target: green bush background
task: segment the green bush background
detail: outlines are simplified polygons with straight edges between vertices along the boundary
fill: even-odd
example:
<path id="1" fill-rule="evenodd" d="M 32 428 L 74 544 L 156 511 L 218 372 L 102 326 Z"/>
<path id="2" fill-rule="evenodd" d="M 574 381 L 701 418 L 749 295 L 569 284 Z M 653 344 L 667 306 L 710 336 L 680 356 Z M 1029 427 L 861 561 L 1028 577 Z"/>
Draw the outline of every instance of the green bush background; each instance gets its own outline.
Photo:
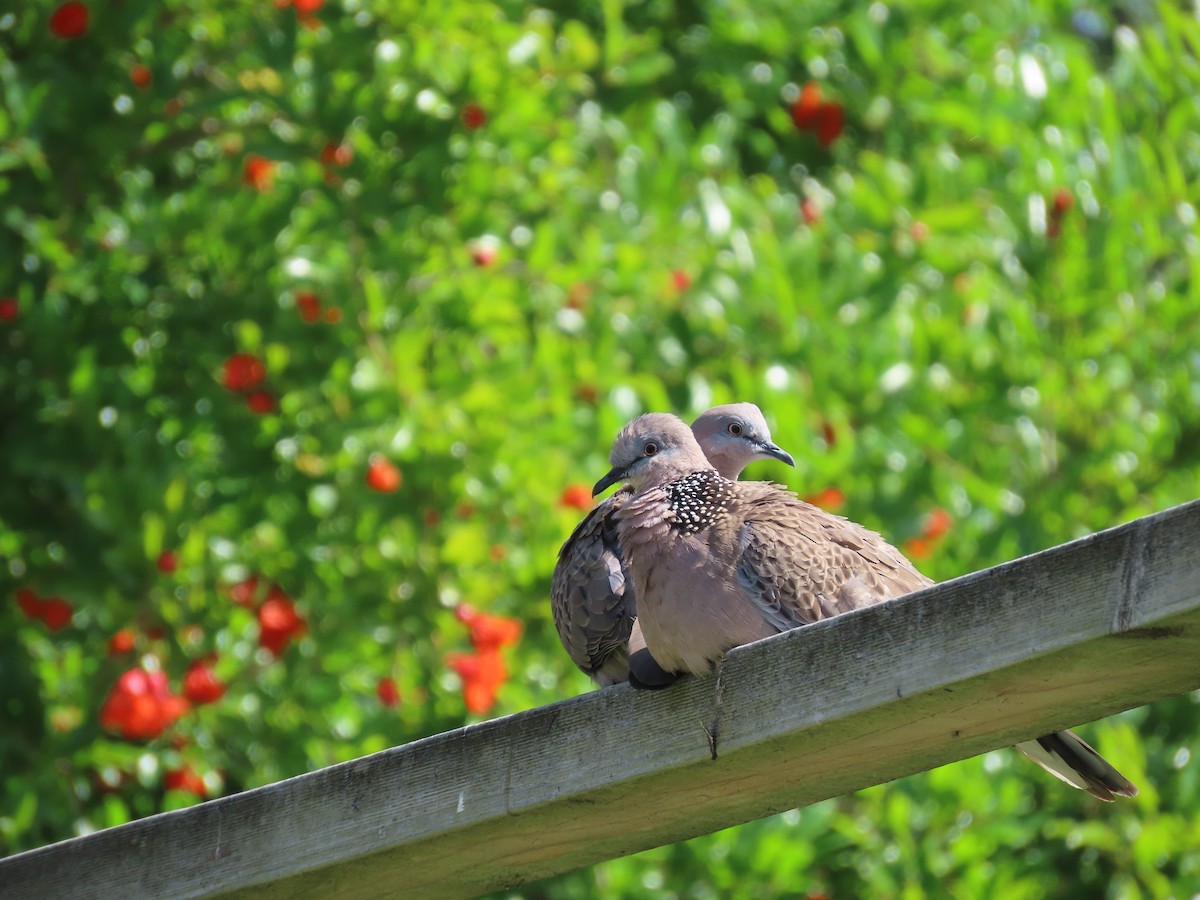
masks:
<path id="1" fill-rule="evenodd" d="M 597 479 L 618 426 L 648 408 L 690 415 L 717 401 L 757 401 L 799 466 L 751 469 L 808 494 L 835 484 L 848 496 L 844 513 L 904 542 L 941 506 L 956 522 L 923 568 L 936 579 L 976 570 L 1200 495 L 1200 244 L 1195 223 L 1200 157 L 1200 23 L 1186 4 L 1137 2 L 1110 8 L 1069 2 L 629 2 L 329 2 L 308 25 L 269 2 L 91 1 L 90 32 L 71 42 L 49 34 L 50 3 L 0 12 L 0 295 L 18 299 L 19 316 L 0 323 L 0 550 L 8 583 L 0 613 L 0 851 L 13 852 L 193 801 L 161 786 L 163 770 L 191 764 L 217 794 L 252 787 L 458 726 L 469 720 L 445 654 L 469 648 L 452 606 L 462 601 L 525 623 L 496 713 L 542 705 L 589 688 L 555 640 L 546 599 L 555 552 L 580 514 L 558 502 L 566 485 Z M 1200 767 L 1189 757 L 1200 723 L 1195 697 L 1179 697 L 1083 729 L 1143 789 L 1138 799 L 1105 807 L 1005 750 L 763 821 L 529 886 L 526 896 L 1065 896 L 1168 897 L 1200 892 Z M 149 744 L 128 744 L 100 731 L 97 709 L 129 659 L 108 659 L 106 639 L 126 626 L 177 683 L 189 661 L 213 650 L 230 691 Z M 309 634 L 277 661 L 259 651 L 253 614 L 230 603 L 225 586 L 255 571 L 283 585 L 309 620 Z M 847 130 L 828 149 L 793 127 L 787 105 L 809 79 L 846 108 Z M 263 357 L 279 411 L 258 417 L 220 383 L 221 362 L 236 351 Z M 56 634 L 22 616 L 12 595 L 22 585 L 71 600 L 73 623 Z M 395 494 L 372 493 L 362 480 L 371 453 L 393 459 L 405 479 Z M 305 324 L 294 305 L 303 290 L 344 311 L 338 324 Z M 269 193 L 242 183 L 249 154 L 278 163 Z M 327 179 L 321 149 L 345 142 L 354 158 Z M 404 702 L 383 708 L 373 686 L 394 675 Z M 493 264 L 477 265 L 471 251 L 485 235 L 499 247 Z M 179 571 L 161 575 L 154 561 L 164 547 L 179 552 Z M 1074 205 L 1053 228 L 1053 197 L 1063 189 Z M 480 129 L 462 121 L 469 103 L 487 113 Z M 153 74 L 145 90 L 129 80 L 136 63 Z M 125 772 L 124 787 L 101 792 L 101 779 Z"/>

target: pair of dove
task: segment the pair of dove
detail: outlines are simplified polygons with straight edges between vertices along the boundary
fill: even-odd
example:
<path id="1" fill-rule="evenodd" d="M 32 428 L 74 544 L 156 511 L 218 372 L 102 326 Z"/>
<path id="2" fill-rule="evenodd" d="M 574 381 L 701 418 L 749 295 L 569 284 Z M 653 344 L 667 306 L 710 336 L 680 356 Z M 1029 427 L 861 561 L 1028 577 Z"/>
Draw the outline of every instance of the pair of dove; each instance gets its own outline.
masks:
<path id="1" fill-rule="evenodd" d="M 804 502 L 778 484 L 736 481 L 748 463 L 771 458 L 795 466 L 791 456 L 773 442 L 761 410 L 751 403 L 717 406 L 701 414 L 690 428 L 675 416 L 653 412 L 632 420 L 618 435 L 609 458 L 613 468 L 594 486 L 594 496 L 619 481 L 628 483 L 590 511 L 562 546 L 552 581 L 552 612 L 561 641 L 576 665 L 602 687 L 628 680 L 637 688 L 666 687 L 681 674 L 702 674 L 733 647 L 918 590 L 934 583 L 877 533 Z M 1077 735 L 1064 730 L 1016 746 L 1057 778 L 1104 801 L 1136 794 L 1138 789 Z"/>

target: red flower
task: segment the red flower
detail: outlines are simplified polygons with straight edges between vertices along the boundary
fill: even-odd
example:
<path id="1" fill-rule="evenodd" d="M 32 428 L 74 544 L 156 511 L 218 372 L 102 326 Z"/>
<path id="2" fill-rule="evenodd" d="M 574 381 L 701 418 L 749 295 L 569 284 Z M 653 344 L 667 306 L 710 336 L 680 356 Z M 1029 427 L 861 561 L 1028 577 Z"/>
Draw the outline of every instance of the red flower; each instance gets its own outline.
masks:
<path id="1" fill-rule="evenodd" d="M 324 0 L 293 0 L 294 7 L 299 15 L 303 16 L 310 15 L 320 10 L 324 4 Z"/>
<path id="2" fill-rule="evenodd" d="M 145 89 L 150 86 L 152 79 L 152 73 L 145 65 L 137 64 L 131 68 L 129 75 L 132 82 L 138 89 Z"/>
<path id="3" fill-rule="evenodd" d="M 187 667 L 187 671 L 184 675 L 184 696 L 194 703 L 214 703 L 222 698 L 227 687 L 216 677 L 216 673 L 211 668 L 211 659 L 198 659 L 191 665 Z"/>
<path id="4" fill-rule="evenodd" d="M 88 9 L 83 3 L 70 0 L 57 8 L 52 14 L 49 21 L 49 29 L 55 37 L 65 40 L 81 38 L 87 31 L 89 26 L 90 14 Z"/>
<path id="5" fill-rule="evenodd" d="M 269 414 L 275 410 L 275 400 L 270 392 L 258 390 L 260 391 L 254 391 L 246 395 L 246 403 L 249 410 L 257 415 L 264 415 Z"/>
<path id="6" fill-rule="evenodd" d="M 1061 235 L 1063 219 L 1068 212 L 1073 208 L 1075 201 L 1073 194 L 1067 188 L 1059 188 L 1054 193 L 1048 222 L 1046 228 L 1047 238 L 1056 239 Z"/>
<path id="7" fill-rule="evenodd" d="M 802 89 L 800 96 L 792 105 L 790 110 L 794 125 L 798 129 L 803 131 L 814 127 L 817 113 L 821 105 L 820 88 L 816 82 L 807 82 Z"/>
<path id="8" fill-rule="evenodd" d="M 347 144 L 337 144 L 331 141 L 325 144 L 320 155 L 320 162 L 327 167 L 343 167 L 349 164 L 353 158 L 353 149 Z"/>
<path id="9" fill-rule="evenodd" d="M 823 214 L 820 206 L 812 197 L 806 197 L 801 201 L 800 208 L 801 214 L 806 224 L 811 226 L 819 223 L 822 219 Z"/>
<path id="10" fill-rule="evenodd" d="M 254 188 L 263 194 L 273 189 L 273 181 L 276 164 L 274 161 L 255 155 L 250 155 L 245 158 L 243 173 L 243 180 L 245 184 Z"/>
<path id="11" fill-rule="evenodd" d="M 692 280 L 689 274 L 685 270 L 677 269 L 671 272 L 672 284 L 676 291 L 682 292 L 688 289 L 692 285 Z"/>
<path id="12" fill-rule="evenodd" d="M 227 686 L 218 679 L 211 667 L 212 658 L 195 660 L 189 667 L 185 674 L 183 681 L 183 693 L 188 700 L 197 705 L 214 702 L 223 696 Z"/>
<path id="13" fill-rule="evenodd" d="M 223 384 L 230 391 L 243 391 L 251 389 L 262 383 L 265 379 L 267 372 L 265 365 L 255 356 L 251 354 L 239 353 L 230 356 L 224 363 Z"/>
<path id="14" fill-rule="evenodd" d="M 498 651 L 488 650 L 482 652 L 467 654 L 452 654 L 447 657 L 447 664 L 462 678 L 464 700 L 469 711 L 479 714 L 484 714 L 490 711 L 496 702 L 498 691 L 507 679 L 508 675 Z"/>
<path id="15" fill-rule="evenodd" d="M 929 541 L 936 541 L 945 535 L 953 524 L 953 517 L 945 510 L 939 507 L 931 511 L 927 520 L 922 537 Z"/>
<path id="16" fill-rule="evenodd" d="M 259 583 L 259 578 L 256 574 L 240 582 L 230 586 L 229 591 L 231 598 L 235 604 L 249 608 L 255 604 L 257 598 Z"/>
<path id="17" fill-rule="evenodd" d="M 593 504 L 593 500 L 590 489 L 585 485 L 576 483 L 567 486 L 560 497 L 559 505 L 583 511 L 590 509 Z"/>
<path id="18" fill-rule="evenodd" d="M 845 117 L 843 106 L 836 102 L 822 102 L 819 84 L 809 81 L 803 88 L 800 96 L 790 109 L 793 122 L 797 130 L 813 132 L 821 144 L 828 147 L 839 137 L 844 127 Z"/>
<path id="19" fill-rule="evenodd" d="M 290 641 L 306 633 L 308 624 L 296 611 L 294 603 L 278 585 L 273 585 L 258 612 L 260 628 L 259 644 L 269 650 L 276 656 L 281 656 Z"/>
<path id="20" fill-rule="evenodd" d="M 825 147 L 829 147 L 841 135 L 845 122 L 845 116 L 843 107 L 837 103 L 822 104 L 817 113 L 815 130 L 818 141 Z"/>
<path id="21" fill-rule="evenodd" d="M 34 591 L 26 588 L 16 590 L 16 600 L 25 615 L 31 619 L 38 619 L 52 631 L 59 631 L 69 624 L 73 615 L 73 607 L 69 602 L 59 597 L 40 598 Z"/>
<path id="22" fill-rule="evenodd" d="M 44 624 L 52 631 L 58 631 L 67 626 L 70 622 L 73 615 L 73 608 L 69 602 L 59 597 L 52 597 L 42 601 L 39 615 Z"/>
<path id="23" fill-rule="evenodd" d="M 476 265 L 483 267 L 487 267 L 493 264 L 498 257 L 498 249 L 497 242 L 493 240 L 479 240 L 472 243 L 470 250 L 472 258 Z"/>
<path id="24" fill-rule="evenodd" d="M 485 125 L 488 117 L 486 111 L 479 105 L 475 103 L 469 103 L 461 110 L 461 119 L 465 127 L 471 130 L 477 130 Z"/>
<path id="25" fill-rule="evenodd" d="M 321 302 L 319 297 L 315 293 L 309 292 L 301 292 L 296 295 L 295 300 L 297 308 L 303 321 L 309 323 L 314 323 L 320 321 L 321 317 Z"/>
<path id="26" fill-rule="evenodd" d="M 159 555 L 156 562 L 157 569 L 162 573 L 167 574 L 172 574 L 178 569 L 178 561 L 177 554 L 172 550 L 168 549 L 162 551 Z"/>
<path id="27" fill-rule="evenodd" d="M 142 668 L 133 668 L 123 673 L 109 693 L 100 711 L 100 724 L 106 729 L 128 740 L 144 740 L 158 737 L 189 708 L 188 700 L 170 692 L 166 674 L 160 671 L 149 672 Z"/>
<path id="28" fill-rule="evenodd" d="M 109 640 L 107 645 L 108 655 L 112 657 L 132 652 L 135 646 L 135 635 L 133 631 L 127 628 L 116 632 Z"/>
<path id="29" fill-rule="evenodd" d="M 184 765 L 181 769 L 165 771 L 163 785 L 168 790 L 177 790 L 190 793 L 202 799 L 207 797 L 207 788 L 203 780 L 190 765 Z"/>
<path id="30" fill-rule="evenodd" d="M 903 548 L 905 555 L 912 559 L 921 560 L 928 559 L 932 553 L 932 546 L 930 542 L 923 538 L 918 537 L 909 539 L 904 543 Z"/>
<path id="31" fill-rule="evenodd" d="M 19 313 L 19 305 L 17 299 L 12 297 L 0 298 L 0 321 L 6 322 L 15 320 Z"/>
<path id="32" fill-rule="evenodd" d="M 377 695 L 381 703 L 385 706 L 390 708 L 398 705 L 400 701 L 400 695 L 396 684 L 393 678 L 389 677 L 385 677 L 378 680 L 376 688 Z"/>
<path id="33" fill-rule="evenodd" d="M 835 487 L 828 487 L 803 499 L 807 502 L 830 512 L 837 512 L 845 503 L 845 495 L 841 490 Z"/>
<path id="34" fill-rule="evenodd" d="M 39 618 L 41 606 L 41 601 L 37 596 L 35 592 L 27 588 L 21 588 L 16 591 L 16 600 L 25 615 L 29 618 Z"/>
<path id="35" fill-rule="evenodd" d="M 522 632 L 522 623 L 518 620 L 478 611 L 466 604 L 460 604 L 456 609 L 456 617 L 470 628 L 470 639 L 475 649 L 481 652 L 495 651 L 506 645 L 516 643 Z"/>
<path id="36" fill-rule="evenodd" d="M 391 462 L 381 455 L 376 454 L 371 457 L 365 479 L 367 486 L 376 491 L 383 493 L 391 493 L 398 489 L 402 482 L 402 474 Z"/>

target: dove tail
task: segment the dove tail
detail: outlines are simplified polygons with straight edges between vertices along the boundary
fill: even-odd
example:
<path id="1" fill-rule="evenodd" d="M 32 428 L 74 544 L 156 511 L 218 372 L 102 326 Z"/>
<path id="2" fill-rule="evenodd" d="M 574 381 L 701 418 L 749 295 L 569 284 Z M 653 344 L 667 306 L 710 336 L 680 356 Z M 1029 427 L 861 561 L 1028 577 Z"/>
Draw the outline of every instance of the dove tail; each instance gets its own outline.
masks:
<path id="1" fill-rule="evenodd" d="M 1018 744 L 1017 748 L 1032 760 L 1063 781 L 1079 789 L 1084 790 L 1103 801 L 1112 802 L 1116 796 L 1133 797 L 1138 793 L 1137 787 L 1120 773 L 1088 744 L 1072 732 L 1062 731 L 1045 735 L 1034 740 Z"/>

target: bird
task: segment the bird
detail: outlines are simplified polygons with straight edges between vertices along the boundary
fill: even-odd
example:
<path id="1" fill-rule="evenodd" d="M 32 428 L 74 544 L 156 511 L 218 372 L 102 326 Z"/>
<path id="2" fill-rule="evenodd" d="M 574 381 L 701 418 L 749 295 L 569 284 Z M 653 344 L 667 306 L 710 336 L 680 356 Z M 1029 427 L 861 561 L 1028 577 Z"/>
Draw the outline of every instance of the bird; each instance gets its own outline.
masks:
<path id="1" fill-rule="evenodd" d="M 601 688 L 627 680 L 627 652 L 631 642 L 636 651 L 645 647 L 636 620 L 636 603 L 616 535 L 614 514 L 633 493 L 627 487 L 594 507 L 572 532 L 559 551 L 551 587 L 551 607 L 559 638 L 573 662 Z M 794 458 L 773 442 L 762 411 L 753 403 L 735 403 L 716 406 L 700 414 L 690 429 L 708 463 L 729 480 L 736 480 L 744 468 L 755 460 L 774 459 L 794 467 Z M 651 682 L 675 679 L 655 670 L 653 660 L 644 656 L 644 678 Z"/>
<path id="2" fill-rule="evenodd" d="M 707 460 L 690 429 L 672 414 L 651 413 L 632 420 L 617 436 L 610 456 L 611 470 L 594 485 L 593 496 L 623 480 L 632 492 L 612 515 L 636 598 L 642 640 L 656 667 L 667 673 L 704 674 L 730 648 L 915 591 L 934 583 L 876 532 L 804 502 L 783 487 L 766 482 L 735 482 L 723 477 Z M 1137 794 L 1137 788 L 1072 731 L 1061 731 L 1016 745 L 1020 750 L 1056 777 L 1105 801 Z M 640 647 L 629 659 L 632 685 L 652 688 L 660 684 L 641 684 L 634 655 L 644 654 Z"/>

